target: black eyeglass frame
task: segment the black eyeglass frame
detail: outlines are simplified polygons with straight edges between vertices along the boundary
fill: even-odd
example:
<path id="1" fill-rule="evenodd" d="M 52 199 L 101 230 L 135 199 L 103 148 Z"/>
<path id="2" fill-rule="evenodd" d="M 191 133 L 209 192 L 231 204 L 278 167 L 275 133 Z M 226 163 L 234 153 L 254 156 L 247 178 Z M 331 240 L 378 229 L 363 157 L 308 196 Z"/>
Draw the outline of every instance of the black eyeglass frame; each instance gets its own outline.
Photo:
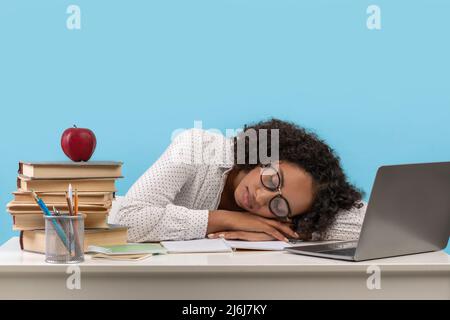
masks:
<path id="1" fill-rule="evenodd" d="M 292 213 L 290 208 L 289 203 L 286 198 L 282 196 L 282 192 L 281 189 L 283 182 L 282 176 L 281 175 L 277 169 L 271 165 L 261 166 L 260 180 L 262 185 L 268 190 L 274 192 L 278 192 L 278 194 L 276 195 L 269 201 L 268 206 L 271 213 L 281 220 L 287 221 L 291 219 L 292 219 Z M 275 171 L 277 176 L 278 176 L 278 185 L 274 188 L 266 185 L 264 182 L 263 178 L 264 172 L 269 169 L 271 169 Z M 282 199 L 285 203 L 288 210 L 288 211 L 287 215 L 280 215 L 275 212 L 272 208 L 271 205 L 275 199 Z"/>

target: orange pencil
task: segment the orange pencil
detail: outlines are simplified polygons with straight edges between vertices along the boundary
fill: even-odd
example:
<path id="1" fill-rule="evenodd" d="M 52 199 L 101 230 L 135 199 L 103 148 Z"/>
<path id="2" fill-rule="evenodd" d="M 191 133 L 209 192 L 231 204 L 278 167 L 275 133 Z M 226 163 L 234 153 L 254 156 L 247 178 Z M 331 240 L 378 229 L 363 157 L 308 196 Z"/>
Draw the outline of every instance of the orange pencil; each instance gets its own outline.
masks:
<path id="1" fill-rule="evenodd" d="M 75 189 L 74 200 L 74 207 L 75 207 L 74 209 L 75 213 L 73 214 L 78 215 L 78 194 L 77 189 Z"/>

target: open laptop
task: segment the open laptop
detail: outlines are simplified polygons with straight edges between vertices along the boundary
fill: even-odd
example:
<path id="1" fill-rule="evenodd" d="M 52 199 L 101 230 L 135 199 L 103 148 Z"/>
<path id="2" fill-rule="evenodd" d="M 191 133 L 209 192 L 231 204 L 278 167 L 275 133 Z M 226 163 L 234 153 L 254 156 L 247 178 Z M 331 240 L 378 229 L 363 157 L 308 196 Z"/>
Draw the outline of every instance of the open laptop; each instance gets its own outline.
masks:
<path id="1" fill-rule="evenodd" d="M 343 241 L 334 243 L 313 245 L 299 245 L 285 248 L 288 252 L 305 255 L 353 261 L 358 261 L 442 250 L 447 246 L 450 230 L 450 162 L 412 164 L 383 166 L 378 169 L 358 241 Z"/>

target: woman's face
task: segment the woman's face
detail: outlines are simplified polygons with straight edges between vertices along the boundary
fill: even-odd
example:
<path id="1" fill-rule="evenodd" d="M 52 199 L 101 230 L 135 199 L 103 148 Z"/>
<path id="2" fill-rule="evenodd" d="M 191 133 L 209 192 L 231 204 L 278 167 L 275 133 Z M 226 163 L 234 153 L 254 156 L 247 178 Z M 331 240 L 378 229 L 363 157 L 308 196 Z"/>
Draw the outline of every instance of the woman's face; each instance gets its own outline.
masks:
<path id="1" fill-rule="evenodd" d="M 313 178 L 307 172 L 296 165 L 288 162 L 280 162 L 278 164 L 278 172 L 282 178 L 281 191 L 282 196 L 286 199 L 290 207 L 292 216 L 300 215 L 308 211 L 312 204 L 314 196 L 313 191 Z M 261 167 L 255 167 L 244 176 L 240 181 L 234 192 L 234 197 L 238 206 L 251 213 L 268 218 L 276 218 L 269 208 L 269 203 L 272 198 L 278 194 L 278 191 L 272 191 L 263 186 L 261 182 Z"/>

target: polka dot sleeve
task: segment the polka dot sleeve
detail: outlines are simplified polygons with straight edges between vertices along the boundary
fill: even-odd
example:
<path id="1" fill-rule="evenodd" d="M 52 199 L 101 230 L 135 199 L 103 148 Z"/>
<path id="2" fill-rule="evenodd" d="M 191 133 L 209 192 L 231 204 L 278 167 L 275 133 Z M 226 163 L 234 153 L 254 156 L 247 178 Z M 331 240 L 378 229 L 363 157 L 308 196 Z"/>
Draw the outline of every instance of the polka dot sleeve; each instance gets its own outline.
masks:
<path id="1" fill-rule="evenodd" d="M 133 242 L 138 242 L 170 240 L 187 240 L 205 237 L 207 227 L 209 211 L 192 209 L 174 204 L 174 199 L 186 183 L 190 183 L 196 172 L 196 165 L 183 160 L 181 156 L 192 153 L 188 150 L 184 150 L 188 145 L 180 134 L 171 144 L 163 154 L 135 183 L 130 189 L 123 200 L 117 216 L 117 223 L 128 227 L 128 241 Z"/>
<path id="2" fill-rule="evenodd" d="M 333 221 L 327 229 L 320 235 L 316 234 L 313 236 L 313 240 L 358 240 L 362 226 L 364 218 L 367 205 L 365 202 L 361 202 L 365 205 L 360 208 L 354 208 L 350 210 L 343 210 L 338 213 Z"/>

